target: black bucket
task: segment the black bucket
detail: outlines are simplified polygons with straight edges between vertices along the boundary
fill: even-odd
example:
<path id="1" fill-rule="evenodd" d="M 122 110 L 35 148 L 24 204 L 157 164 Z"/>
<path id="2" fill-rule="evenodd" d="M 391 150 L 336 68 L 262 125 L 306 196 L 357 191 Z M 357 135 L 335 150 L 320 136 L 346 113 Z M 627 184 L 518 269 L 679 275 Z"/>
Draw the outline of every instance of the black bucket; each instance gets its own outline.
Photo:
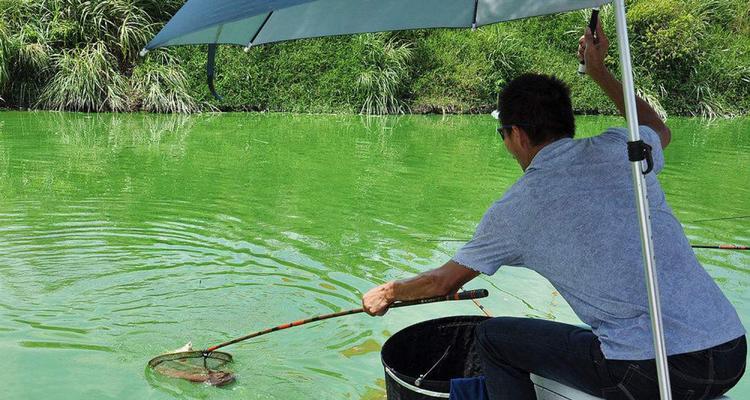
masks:
<path id="1" fill-rule="evenodd" d="M 429 400 L 449 397 L 451 379 L 481 376 L 482 372 L 478 353 L 475 348 L 474 331 L 476 326 L 488 318 L 484 316 L 455 316 L 425 321 L 405 328 L 388 339 L 381 350 L 381 357 L 385 372 L 386 390 L 388 400 Z"/>

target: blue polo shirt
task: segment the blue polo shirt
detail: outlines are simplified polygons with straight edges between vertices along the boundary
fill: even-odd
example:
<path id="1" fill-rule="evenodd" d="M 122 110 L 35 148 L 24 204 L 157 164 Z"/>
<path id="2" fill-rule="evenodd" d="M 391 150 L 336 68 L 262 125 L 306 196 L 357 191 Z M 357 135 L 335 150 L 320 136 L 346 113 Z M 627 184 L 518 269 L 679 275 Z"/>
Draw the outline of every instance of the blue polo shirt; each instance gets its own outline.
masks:
<path id="1" fill-rule="evenodd" d="M 541 149 L 523 175 L 484 215 L 472 239 L 461 248 L 453 258 L 455 262 L 488 275 L 494 274 L 501 265 L 528 267 L 549 280 L 582 321 L 591 326 L 600 341 L 603 354 L 609 359 L 640 360 L 654 358 L 646 287 L 632 181 L 626 148 L 627 132 L 621 128 L 612 128 L 597 136 L 583 139 L 560 139 Z M 642 139 L 653 147 L 654 171 L 646 176 L 654 244 L 656 265 L 668 355 L 701 350 L 735 339 L 745 333 L 736 311 L 698 261 L 680 225 L 668 205 L 656 176 L 663 167 L 664 161 L 659 136 L 651 129 L 642 125 L 640 132 Z"/>

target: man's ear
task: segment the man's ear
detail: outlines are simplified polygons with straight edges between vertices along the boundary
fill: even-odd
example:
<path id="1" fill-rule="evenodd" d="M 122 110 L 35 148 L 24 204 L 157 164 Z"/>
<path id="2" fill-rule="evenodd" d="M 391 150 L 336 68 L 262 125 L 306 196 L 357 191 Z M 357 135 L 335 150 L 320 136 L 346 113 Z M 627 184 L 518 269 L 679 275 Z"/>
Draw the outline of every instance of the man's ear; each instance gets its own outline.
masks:
<path id="1" fill-rule="evenodd" d="M 523 148 L 527 148 L 531 147 L 531 142 L 525 130 L 517 125 L 512 125 L 512 132 L 516 139 L 518 145 L 519 145 Z"/>

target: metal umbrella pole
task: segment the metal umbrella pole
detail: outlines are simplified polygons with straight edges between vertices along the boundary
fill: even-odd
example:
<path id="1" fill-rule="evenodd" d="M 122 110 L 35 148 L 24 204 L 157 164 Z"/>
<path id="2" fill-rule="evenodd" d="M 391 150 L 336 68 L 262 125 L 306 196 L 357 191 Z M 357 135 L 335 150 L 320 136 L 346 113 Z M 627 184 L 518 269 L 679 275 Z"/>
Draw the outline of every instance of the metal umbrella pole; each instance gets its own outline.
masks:
<path id="1" fill-rule="evenodd" d="M 656 364 L 661 400 L 671 400 L 671 394 L 666 351 L 655 262 L 647 189 L 645 178 L 642 172 L 642 160 L 631 161 L 631 169 L 638 217 L 647 290 Z M 613 0 L 614 7 L 623 86 L 625 108 L 630 142 L 640 141 L 640 137 L 630 53 L 626 21 L 624 0 Z"/>

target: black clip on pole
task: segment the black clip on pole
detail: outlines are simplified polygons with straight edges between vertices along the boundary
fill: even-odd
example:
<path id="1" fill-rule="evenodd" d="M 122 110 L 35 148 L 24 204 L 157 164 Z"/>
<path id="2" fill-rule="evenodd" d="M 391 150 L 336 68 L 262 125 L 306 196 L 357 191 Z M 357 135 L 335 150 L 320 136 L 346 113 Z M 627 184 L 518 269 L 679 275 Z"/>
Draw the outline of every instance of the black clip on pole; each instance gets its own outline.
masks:
<path id="1" fill-rule="evenodd" d="M 642 139 L 637 141 L 627 143 L 628 149 L 628 156 L 630 161 L 633 162 L 646 160 L 647 164 L 646 170 L 641 172 L 645 176 L 653 170 L 654 164 L 652 154 L 652 147 L 646 143 Z"/>

